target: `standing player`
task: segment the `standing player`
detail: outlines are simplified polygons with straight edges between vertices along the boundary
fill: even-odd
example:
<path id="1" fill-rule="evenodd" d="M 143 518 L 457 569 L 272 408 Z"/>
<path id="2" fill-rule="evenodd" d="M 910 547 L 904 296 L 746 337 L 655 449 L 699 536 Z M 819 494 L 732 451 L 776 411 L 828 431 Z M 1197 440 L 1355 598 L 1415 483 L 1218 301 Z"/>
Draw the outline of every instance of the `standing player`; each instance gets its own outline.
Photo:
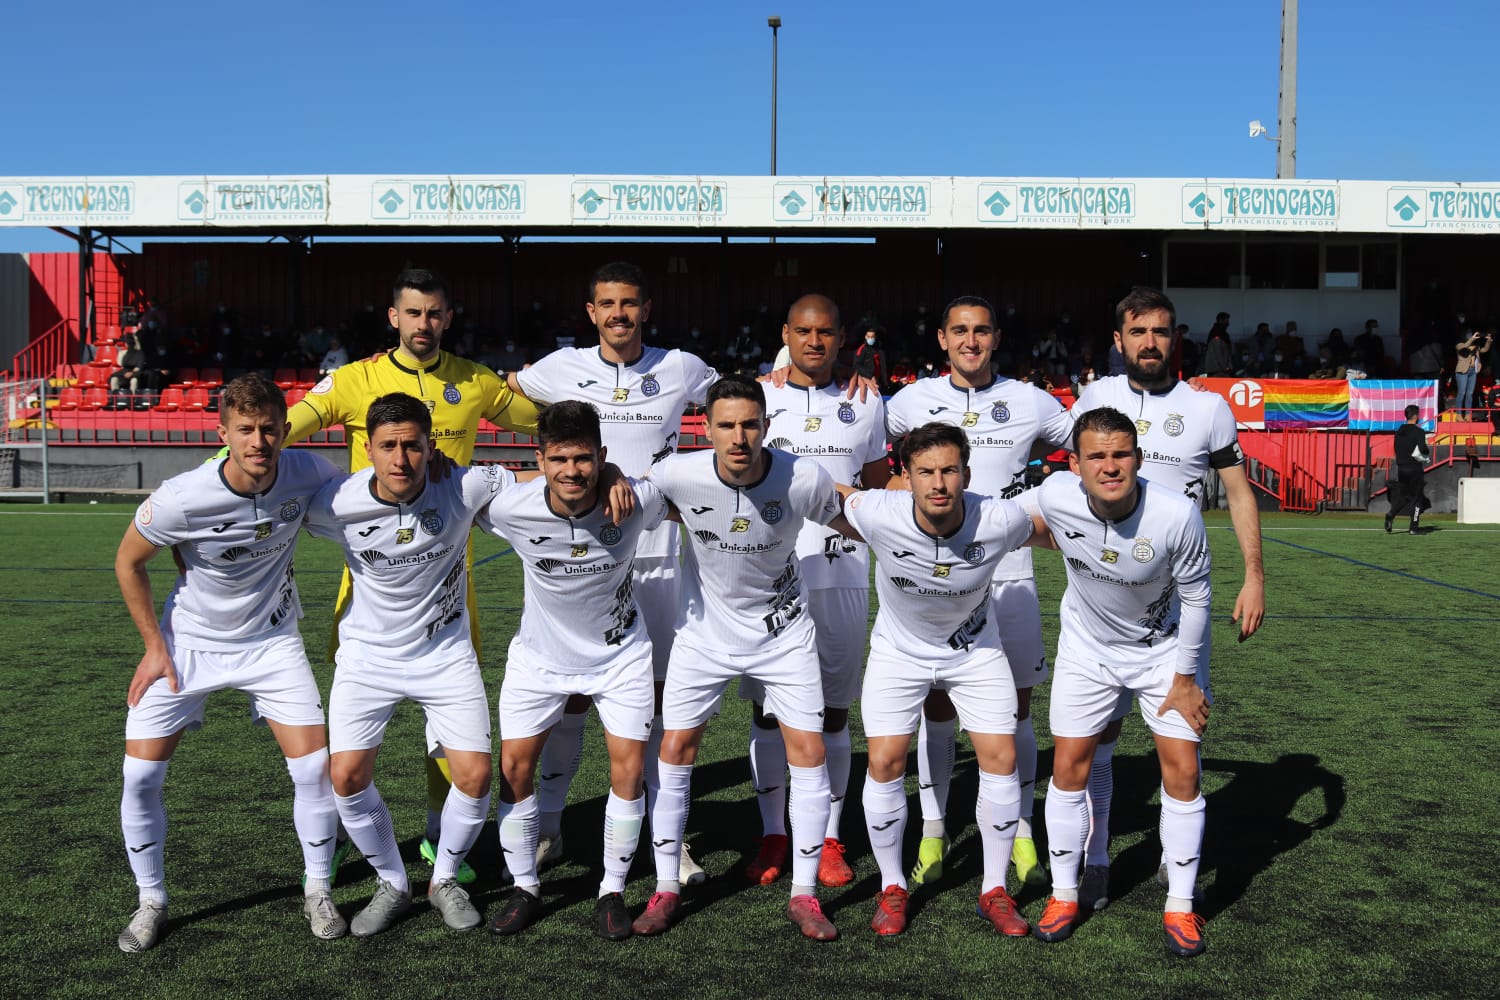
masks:
<path id="1" fill-rule="evenodd" d="M 1244 564 L 1244 579 L 1234 607 L 1233 620 L 1240 623 L 1241 642 L 1257 632 L 1264 618 L 1264 578 L 1258 510 L 1238 442 L 1236 424 L 1226 401 L 1216 393 L 1196 391 L 1173 376 L 1168 360 L 1174 356 L 1175 310 L 1169 298 L 1155 289 L 1135 288 L 1116 307 L 1114 342 L 1124 357 L 1125 375 L 1105 378 L 1087 386 L 1072 410 L 1074 417 L 1106 405 L 1132 417 L 1144 458 L 1143 474 L 1155 488 L 1181 493 L 1200 505 L 1210 469 L 1217 472 L 1227 495 L 1231 520 Z M 1102 910 L 1108 903 L 1109 819 L 1113 788 L 1112 759 L 1124 718 L 1130 713 L 1131 698 L 1125 695 L 1099 740 L 1090 771 L 1090 800 L 1093 813 L 1081 892 L 1085 907 Z"/>
<path id="2" fill-rule="evenodd" d="M 1016 691 L 992 611 L 990 591 L 995 570 L 1004 555 L 1032 538 L 1035 525 L 1016 503 L 968 492 L 970 445 L 962 429 L 935 421 L 913 429 L 903 437 L 900 456 L 911 492 L 869 491 L 847 497 L 847 522 L 867 540 L 880 562 L 876 583 L 879 605 L 860 702 L 870 761 L 863 798 L 867 829 L 883 884 L 872 926 L 878 935 L 896 935 L 906 929 L 907 882 L 903 874 L 901 847 L 908 813 L 904 777 L 906 759 L 926 695 L 934 689 L 947 691 L 974 745 L 979 768 L 979 794 L 976 809 L 983 851 L 983 877 L 977 911 L 1005 936 L 1025 936 L 1029 929 L 1004 886 L 1023 795 L 1015 768 Z"/>
<path id="3" fill-rule="evenodd" d="M 499 701 L 502 783 L 498 813 L 500 841 L 517 888 L 488 927 L 494 934 L 511 935 L 529 926 L 540 910 L 540 879 L 537 874 L 538 806 L 533 779 L 538 759 L 570 696 L 582 695 L 598 706 L 605 729 L 611 769 L 611 788 L 604 811 L 604 875 L 595 908 L 596 931 L 607 940 L 623 940 L 632 932 L 622 895 L 646 810 L 642 781 L 645 751 L 654 713 L 651 643 L 632 591 L 632 563 L 640 535 L 658 525 L 667 512 L 666 501 L 649 481 L 634 482 L 644 512 L 617 524 L 603 512 L 598 476 L 605 456 L 598 413 L 587 402 L 565 401 L 544 408 L 539 419 L 537 460 L 544 479 L 498 497 L 480 524 L 509 540 L 521 555 L 525 581 L 524 609 L 519 629 L 510 646 Z"/>
<path id="4" fill-rule="evenodd" d="M 294 784 L 293 821 L 305 861 L 304 912 L 318 938 L 340 938 L 348 926 L 333 904 L 330 881 L 338 818 L 329 778 L 327 739 L 320 697 L 298 630 L 301 608 L 292 568 L 293 547 L 311 498 L 339 472 L 323 458 L 310 453 L 281 451 L 287 430 L 285 401 L 278 387 L 258 374 L 232 380 L 222 395 L 218 430 L 229 457 L 168 479 L 140 506 L 120 545 L 115 566 L 122 596 L 146 648 L 128 689 L 121 825 L 141 903 L 117 941 L 124 952 L 146 951 L 157 943 L 168 918 L 163 872 L 166 818 L 162 790 L 169 761 L 185 730 L 202 727 L 205 698 L 214 691 L 232 687 L 249 693 L 252 719 L 269 725 L 283 753 Z M 163 547 L 172 547 L 184 565 L 157 623 L 146 565 Z"/>
<path id="5" fill-rule="evenodd" d="M 288 442 L 295 442 L 335 425 L 343 424 L 348 444 L 351 471 L 360 471 L 370 464 L 365 418 L 371 402 L 383 395 L 401 391 L 422 401 L 432 413 L 434 444 L 458 465 L 470 464 L 481 417 L 520 434 L 535 431 L 536 407 L 523 396 L 517 396 L 503 379 L 486 367 L 441 350 L 442 339 L 455 315 L 444 280 L 429 270 L 408 268 L 395 277 L 388 320 L 398 333 L 398 346 L 380 357 L 348 364 L 329 374 L 291 410 Z M 449 787 L 443 759 L 427 759 L 428 806 L 426 832 L 419 849 L 426 860 L 435 864 L 441 817 Z M 351 597 L 351 574 L 346 567 L 337 600 L 336 617 L 345 613 Z M 474 871 L 464 862 L 458 876 L 461 882 L 473 882 Z M 476 618 L 470 621 L 476 653 L 480 648 Z M 474 608 L 473 582 L 470 576 L 468 606 Z"/>
<path id="6" fill-rule="evenodd" d="M 787 914 L 805 936 L 823 941 L 838 937 L 815 895 L 818 866 L 831 808 L 822 734 L 823 700 L 814 629 L 803 592 L 795 544 L 805 518 L 825 525 L 839 516 L 840 500 L 832 479 L 819 465 L 763 446 L 767 427 L 764 392 L 758 383 L 737 375 L 716 381 L 707 394 L 707 423 L 713 450 L 671 457 L 653 469 L 651 479 L 671 502 L 690 535 L 684 567 L 683 598 L 663 696 L 664 734 L 659 765 L 660 786 L 651 810 L 658 884 L 645 911 L 633 923 L 636 934 L 660 934 L 674 922 L 680 905 L 679 846 L 686 826 L 692 770 L 708 719 L 716 712 L 726 681 L 745 676 L 759 683 L 768 713 L 775 716 L 784 734 L 790 773 L 792 892 Z"/>
<path id="7" fill-rule="evenodd" d="M 592 403 L 600 413 L 602 436 L 613 460 L 628 476 L 644 477 L 655 463 L 676 452 L 682 415 L 688 404 L 701 405 L 718 374 L 692 353 L 644 345 L 642 337 L 652 305 L 644 273 L 633 264 L 618 262 L 603 265 L 592 274 L 585 309 L 599 332 L 598 348 L 567 348 L 551 353 L 532 366 L 507 376 L 512 390 L 544 404 L 570 399 Z M 636 554 L 633 587 L 652 643 L 657 712 L 646 757 L 647 797 L 654 794 L 661 727 L 661 692 L 673 640 L 678 601 L 678 526 L 670 523 L 643 534 Z M 542 751 L 537 797 L 540 814 L 539 867 L 562 857 L 561 817 L 570 784 L 579 766 L 588 699 L 575 697 Z M 701 882 L 706 876 L 682 845 L 682 878 L 690 884 Z"/>
<path id="8" fill-rule="evenodd" d="M 1043 441 L 1050 450 L 1068 445 L 1072 423 L 1064 407 L 1047 392 L 1029 383 L 995 376 L 990 359 L 1000 337 L 992 305 L 980 297 L 966 296 L 955 299 L 944 311 L 937 342 L 948 354 L 952 374 L 946 379 L 922 379 L 901 389 L 888 405 L 888 433 L 892 440 L 931 420 L 961 426 L 970 440 L 974 493 L 1012 499 L 1024 490 L 1025 470 L 1035 444 Z M 1031 690 L 1049 676 L 1042 640 L 1039 603 L 1029 548 L 1008 554 L 998 565 L 992 590 L 993 612 L 1018 693 L 1018 724 L 1015 737 L 1021 786 L 1021 813 L 1012 853 L 1018 876 L 1027 882 L 1042 879 L 1031 828 L 1037 763 L 1037 743 L 1030 712 Z M 918 737 L 919 784 L 923 818 L 923 835 L 911 881 L 920 884 L 940 877 L 948 845 L 944 817 L 955 752 L 955 710 L 943 692 L 937 691 L 928 699 Z"/>
<path id="9" fill-rule="evenodd" d="M 1083 414 L 1076 423 L 1070 475 L 1049 476 L 1032 501 L 1065 559 L 1068 584 L 1060 606 L 1061 625 L 1049 720 L 1054 739 L 1054 772 L 1045 802 L 1053 891 L 1033 932 L 1044 942 L 1068 938 L 1080 920 L 1079 875 L 1091 821 L 1087 790 L 1095 746 L 1122 696 L 1135 695 L 1155 740 L 1162 773 L 1160 831 L 1169 881 L 1164 927 L 1168 951 L 1185 958 L 1204 951 L 1203 919 L 1191 911 L 1204 827 L 1205 804 L 1199 790 L 1199 746 L 1209 715 L 1210 555 L 1203 521 L 1194 502 L 1175 490 L 1136 478 L 1143 460 L 1133 420 L 1106 406 Z"/>
<path id="10" fill-rule="evenodd" d="M 1385 531 L 1390 534 L 1395 519 L 1410 507 L 1409 534 L 1422 534 L 1423 530 L 1419 524 L 1420 515 L 1424 509 L 1430 508 L 1430 503 L 1425 494 L 1425 465 L 1432 460 L 1425 433 L 1420 426 L 1420 408 L 1409 404 L 1404 411 L 1405 420 L 1394 436 L 1394 452 L 1399 490 L 1389 490 L 1390 506 L 1384 522 Z"/>
<path id="11" fill-rule="evenodd" d="M 833 370 L 845 337 L 838 306 L 823 295 L 805 295 L 791 305 L 781 335 L 790 355 L 791 369 L 783 386 L 765 385 L 769 419 L 776 419 L 777 431 L 769 446 L 804 457 L 822 466 L 836 482 L 883 489 L 891 475 L 885 452 L 885 407 L 877 392 L 860 399 L 850 398 L 834 383 Z M 808 520 L 797 539 L 797 554 L 815 630 L 826 712 L 822 726 L 831 790 L 831 807 L 818 874 L 820 885 L 842 887 L 854 879 L 838 832 L 852 764 L 848 712 L 858 691 L 869 609 L 869 559 L 865 545 Z M 789 853 L 785 822 L 786 750 L 776 718 L 766 716 L 758 686 L 746 681 L 741 692 L 755 702 L 748 754 L 764 830 L 758 852 L 745 872 L 750 881 L 769 885 L 786 870 Z"/>
<path id="12" fill-rule="evenodd" d="M 432 449 L 432 419 L 423 401 L 402 392 L 376 398 L 363 421 L 370 467 L 322 490 L 312 504 L 307 521 L 308 532 L 340 543 L 353 578 L 353 596 L 339 624 L 339 645 L 330 699 L 331 773 L 340 817 L 352 840 L 378 875 L 375 897 L 351 922 L 352 934 L 363 938 L 386 930 L 411 904 L 411 891 L 388 810 L 373 782 L 374 763 L 387 725 L 401 700 L 415 700 L 424 710 L 430 742 L 444 750 L 453 778 L 441 816 L 441 830 L 428 896 L 449 927 L 464 931 L 479 925 L 479 914 L 457 882 L 457 869 L 483 826 L 490 804 L 491 750 L 488 703 L 468 624 L 466 549 L 473 519 L 517 477 L 502 467 L 461 468 L 439 482 L 429 482 L 427 471 Z"/>

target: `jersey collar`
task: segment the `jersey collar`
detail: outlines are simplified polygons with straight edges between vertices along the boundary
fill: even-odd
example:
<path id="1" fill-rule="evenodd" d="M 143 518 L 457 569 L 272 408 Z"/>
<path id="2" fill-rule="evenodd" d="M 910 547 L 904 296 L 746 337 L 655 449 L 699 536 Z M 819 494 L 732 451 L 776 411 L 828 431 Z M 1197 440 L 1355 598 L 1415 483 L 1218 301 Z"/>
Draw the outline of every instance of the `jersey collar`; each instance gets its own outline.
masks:
<path id="1" fill-rule="evenodd" d="M 423 374 L 431 374 L 442 365 L 445 359 L 445 353 L 441 349 L 432 363 L 426 366 L 412 367 L 402 362 L 398 357 L 399 349 L 394 348 L 385 355 L 398 370 L 410 375 Z"/>
<path id="2" fill-rule="evenodd" d="M 1163 397 L 1170 394 L 1182 381 L 1174 378 L 1168 386 L 1162 389 L 1144 389 L 1138 388 L 1130 382 L 1128 374 L 1119 376 L 1125 380 L 1127 388 L 1133 393 L 1144 396 Z"/>
<path id="3" fill-rule="evenodd" d="M 234 495 L 241 498 L 255 500 L 262 498 L 268 494 L 274 489 L 280 473 L 280 461 L 278 457 L 276 474 L 265 490 L 255 493 L 246 493 L 236 490 L 229 482 L 225 474 L 225 468 L 232 459 L 227 456 L 219 465 L 217 472 L 221 483 L 226 489 Z"/>
<path id="4" fill-rule="evenodd" d="M 913 525 L 921 536 L 937 541 L 945 541 L 955 536 L 962 530 L 967 519 L 968 505 L 967 496 L 968 490 L 963 490 L 960 495 L 960 502 L 963 506 L 963 515 L 959 518 L 958 523 L 954 530 L 944 535 L 936 535 L 923 528 L 916 517 L 916 501 L 913 495 L 911 509 L 911 516 Z"/>
<path id="5" fill-rule="evenodd" d="M 367 486 L 372 499 L 383 506 L 405 510 L 416 506 L 418 502 L 424 498 L 430 481 L 424 477 L 423 489 L 409 501 L 387 501 L 380 497 L 377 491 L 377 479 L 372 468 Z"/>
<path id="6" fill-rule="evenodd" d="M 752 483 L 742 485 L 731 483 L 723 479 L 720 473 L 716 453 L 712 459 L 715 476 L 722 485 L 730 489 L 742 491 L 753 489 L 763 483 L 769 477 L 774 460 L 774 454 L 772 449 L 763 447 L 762 452 L 767 461 L 763 475 Z"/>
<path id="7" fill-rule="evenodd" d="M 641 364 L 646 357 L 648 348 L 643 342 L 641 349 L 641 353 L 637 358 L 629 362 L 618 364 L 608 361 L 602 357 L 602 349 L 596 347 L 594 353 L 597 360 L 602 364 L 612 370 L 620 367 L 627 368 L 633 368 Z"/>
<path id="8" fill-rule="evenodd" d="M 966 395 L 971 392 L 978 393 L 984 392 L 998 384 L 1000 380 L 999 376 L 992 375 L 991 380 L 983 386 L 978 386 L 970 388 L 957 386 L 953 381 L 951 373 L 945 380 L 952 390 Z"/>
<path id="9" fill-rule="evenodd" d="M 1136 501 L 1129 512 L 1119 518 L 1107 518 L 1100 515 L 1092 506 L 1092 499 L 1085 490 L 1086 509 L 1093 518 L 1103 524 L 1111 524 L 1118 523 L 1128 520 L 1138 512 L 1144 499 L 1148 483 L 1144 480 L 1137 477 L 1137 496 Z M 1080 481 L 1079 488 L 1084 490 Z"/>

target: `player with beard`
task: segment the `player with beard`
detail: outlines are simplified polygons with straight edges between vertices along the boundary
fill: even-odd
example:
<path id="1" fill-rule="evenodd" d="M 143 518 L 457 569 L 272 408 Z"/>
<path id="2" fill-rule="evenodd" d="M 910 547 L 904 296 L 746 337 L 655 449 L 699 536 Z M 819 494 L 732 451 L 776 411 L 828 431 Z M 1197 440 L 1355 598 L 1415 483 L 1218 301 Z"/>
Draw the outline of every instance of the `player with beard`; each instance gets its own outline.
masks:
<path id="1" fill-rule="evenodd" d="M 836 482 L 881 489 L 891 477 L 885 449 L 885 409 L 878 392 L 851 397 L 834 381 L 834 369 L 845 335 L 837 305 L 824 295 L 802 295 L 791 305 L 781 334 L 792 364 L 785 383 L 765 385 L 769 419 L 776 420 L 776 432 L 770 446 L 807 458 L 826 469 Z M 809 520 L 798 537 L 797 553 L 815 629 L 825 704 L 823 732 L 831 790 L 831 808 L 818 875 L 820 885 L 842 887 L 854 879 L 838 832 L 852 764 L 848 711 L 858 693 L 869 611 L 869 556 L 867 546 Z M 789 847 L 785 826 L 787 756 L 778 720 L 765 714 L 759 687 L 747 679 L 740 691 L 754 702 L 749 756 L 763 827 L 758 852 L 744 873 L 751 882 L 768 885 L 788 869 Z"/>
<path id="2" fill-rule="evenodd" d="M 1111 407 L 1133 418 L 1144 458 L 1141 475 L 1155 487 L 1180 492 L 1201 506 L 1209 470 L 1216 471 L 1227 495 L 1230 516 L 1244 565 L 1244 576 L 1232 617 L 1240 626 L 1239 640 L 1244 642 L 1260 628 L 1265 613 L 1264 577 L 1258 509 L 1239 446 L 1235 421 L 1226 401 L 1216 393 L 1198 391 L 1175 377 L 1168 366 L 1175 347 L 1175 309 L 1170 299 L 1159 291 L 1138 286 L 1117 305 L 1114 342 L 1124 358 L 1127 373 L 1098 380 L 1085 389 L 1072 410 L 1075 419 L 1099 407 Z M 1108 822 L 1113 789 L 1112 759 L 1123 719 L 1130 711 L 1130 695 L 1125 694 L 1100 737 L 1090 772 L 1089 790 L 1093 815 L 1080 894 L 1086 907 L 1101 909 L 1108 904 Z"/>
<path id="3" fill-rule="evenodd" d="M 603 443 L 613 461 L 630 477 L 644 477 L 654 465 L 677 450 L 682 415 L 688 405 L 703 405 L 708 387 L 718 379 L 717 372 L 692 353 L 644 345 L 643 332 L 653 306 L 643 270 L 630 263 L 614 262 L 599 267 L 591 277 L 585 309 L 599 332 L 598 348 L 561 348 L 506 379 L 513 390 L 543 404 L 573 399 L 591 403 L 600 414 Z M 649 802 L 658 786 L 656 764 L 662 734 L 661 698 L 678 605 L 678 533 L 676 524 L 664 524 L 641 534 L 635 557 L 632 585 L 651 641 L 656 699 L 651 739 L 646 750 L 646 791 Z M 561 817 L 570 784 L 579 767 L 588 698 L 575 697 L 545 743 L 537 771 L 537 801 L 539 816 L 538 868 L 562 858 Z M 695 885 L 707 877 L 682 844 L 682 881 Z"/>

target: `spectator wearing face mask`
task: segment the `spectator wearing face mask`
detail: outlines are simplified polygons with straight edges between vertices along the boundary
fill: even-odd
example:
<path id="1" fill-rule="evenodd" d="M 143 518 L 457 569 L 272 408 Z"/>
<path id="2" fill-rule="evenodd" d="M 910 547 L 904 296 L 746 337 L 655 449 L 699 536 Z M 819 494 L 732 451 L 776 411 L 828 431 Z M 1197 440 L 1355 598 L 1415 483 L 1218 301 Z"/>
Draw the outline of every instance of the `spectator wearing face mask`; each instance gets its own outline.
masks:
<path id="1" fill-rule="evenodd" d="M 872 380 L 884 387 L 887 380 L 889 370 L 885 352 L 880 343 L 882 331 L 877 327 L 871 326 L 866 328 L 863 334 L 863 341 L 856 349 L 854 363 L 855 374 Z"/>

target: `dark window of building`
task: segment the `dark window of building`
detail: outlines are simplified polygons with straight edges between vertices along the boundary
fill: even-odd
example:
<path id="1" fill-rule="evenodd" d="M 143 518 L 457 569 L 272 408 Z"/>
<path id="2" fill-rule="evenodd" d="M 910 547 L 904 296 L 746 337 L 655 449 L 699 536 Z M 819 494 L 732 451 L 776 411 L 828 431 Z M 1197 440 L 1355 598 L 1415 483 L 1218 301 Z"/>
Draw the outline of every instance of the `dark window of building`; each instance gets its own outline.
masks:
<path id="1" fill-rule="evenodd" d="M 1184 288 L 1241 288 L 1241 243 L 1225 243 L 1176 241 L 1169 244 L 1167 266 L 1170 286 Z"/>
<path id="2" fill-rule="evenodd" d="M 1246 244 L 1246 287 L 1252 289 L 1319 289 L 1319 248 L 1317 242 L 1291 242 L 1285 243 L 1251 242 Z"/>

